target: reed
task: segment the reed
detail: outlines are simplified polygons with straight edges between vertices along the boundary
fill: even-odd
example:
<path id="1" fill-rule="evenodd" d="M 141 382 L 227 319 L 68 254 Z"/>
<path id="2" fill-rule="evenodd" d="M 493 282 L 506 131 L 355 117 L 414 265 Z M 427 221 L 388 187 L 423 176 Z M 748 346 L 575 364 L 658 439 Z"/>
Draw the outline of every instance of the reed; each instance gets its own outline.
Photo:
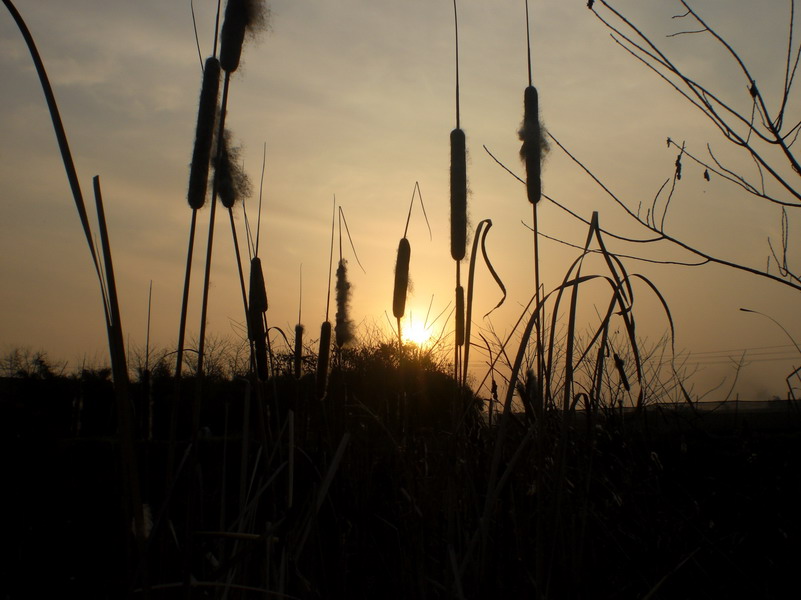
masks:
<path id="1" fill-rule="evenodd" d="M 519 138 L 522 142 L 520 153 L 521 159 L 525 162 L 527 196 L 530 204 L 537 204 L 540 200 L 542 195 L 541 178 L 541 163 L 544 145 L 539 116 L 539 101 L 537 89 L 530 84 L 524 91 L 524 116 L 523 123 L 518 133 Z"/>
<path id="2" fill-rule="evenodd" d="M 460 347 L 465 345 L 465 295 L 463 286 L 459 285 L 456 289 L 455 297 L 456 317 L 455 344 Z"/>
<path id="3" fill-rule="evenodd" d="M 256 370 L 260 380 L 266 381 L 268 377 L 268 362 L 266 340 L 266 332 L 264 324 L 264 314 L 268 308 L 268 304 L 261 262 L 258 257 L 254 257 L 251 261 L 249 296 L 249 317 L 250 338 L 254 345 Z"/>
<path id="4" fill-rule="evenodd" d="M 335 337 L 335 343 L 338 349 L 340 349 L 350 344 L 355 339 L 354 328 L 354 324 L 350 316 L 351 283 L 348 281 L 347 272 L 347 260 L 340 258 L 336 272 L 336 282 L 335 286 L 336 294 Z"/>
<path id="5" fill-rule="evenodd" d="M 400 321 L 405 314 L 405 310 L 409 283 L 409 275 L 411 248 L 409 240 L 404 236 L 399 243 L 397 251 L 394 280 L 393 299 L 393 315 Z"/>
<path id="6" fill-rule="evenodd" d="M 220 73 L 220 63 L 216 57 L 209 57 L 206 61 L 203 76 L 196 128 L 195 140 L 191 165 L 187 198 L 190 207 L 195 210 L 200 208 L 204 205 L 206 197 L 209 169 L 219 93 Z"/>
<path id="7" fill-rule="evenodd" d="M 330 321 L 324 321 L 321 326 L 321 330 L 319 342 L 317 366 L 316 371 L 316 394 L 318 399 L 324 399 L 327 389 L 328 370 L 330 359 L 331 340 L 332 326 Z"/>
<path id="8" fill-rule="evenodd" d="M 303 342 L 304 326 L 298 322 L 295 327 L 293 362 L 293 371 L 295 379 L 300 379 L 302 372 Z"/>
<path id="9" fill-rule="evenodd" d="M 232 145 L 230 130 L 226 129 L 220 141 L 219 159 L 216 165 L 216 173 L 215 180 L 217 188 L 217 194 L 224 207 L 230 209 L 237 203 L 250 196 L 252 188 L 249 178 L 243 168 L 240 155 L 242 148 Z"/>
<path id="10" fill-rule="evenodd" d="M 450 243 L 451 256 L 456 262 L 464 259 L 466 251 L 467 233 L 467 183 L 466 160 L 466 143 L 464 131 L 458 128 L 451 131 L 450 138 L 451 149 L 450 188 L 451 244 Z"/>
<path id="11" fill-rule="evenodd" d="M 221 34 L 220 64 L 227 73 L 233 73 L 238 69 L 246 33 L 254 34 L 267 27 L 269 13 L 264 0 L 229 0 L 226 6 L 224 21 Z"/>

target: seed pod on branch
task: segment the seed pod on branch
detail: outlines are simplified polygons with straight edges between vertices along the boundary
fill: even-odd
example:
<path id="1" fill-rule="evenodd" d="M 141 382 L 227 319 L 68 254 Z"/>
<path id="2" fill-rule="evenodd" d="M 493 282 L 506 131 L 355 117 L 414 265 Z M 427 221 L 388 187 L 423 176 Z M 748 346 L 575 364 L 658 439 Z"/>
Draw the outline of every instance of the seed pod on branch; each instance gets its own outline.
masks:
<path id="1" fill-rule="evenodd" d="M 411 250 L 409 241 L 405 237 L 400 240 L 397 253 L 393 299 L 393 314 L 398 320 L 404 317 L 409 278 L 410 254 Z"/>
<path id="2" fill-rule="evenodd" d="M 205 202 L 213 137 L 216 118 L 216 111 L 219 93 L 220 63 L 216 58 L 211 57 L 206 60 L 205 65 L 197 120 L 195 141 L 191 166 L 187 198 L 191 208 L 198 209 L 202 207 Z"/>
<path id="3" fill-rule="evenodd" d="M 450 135 L 451 147 L 450 192 L 451 224 L 451 257 L 458 262 L 464 258 L 466 249 L 467 227 L 467 186 L 466 163 L 466 144 L 464 131 L 458 128 L 452 131 Z"/>

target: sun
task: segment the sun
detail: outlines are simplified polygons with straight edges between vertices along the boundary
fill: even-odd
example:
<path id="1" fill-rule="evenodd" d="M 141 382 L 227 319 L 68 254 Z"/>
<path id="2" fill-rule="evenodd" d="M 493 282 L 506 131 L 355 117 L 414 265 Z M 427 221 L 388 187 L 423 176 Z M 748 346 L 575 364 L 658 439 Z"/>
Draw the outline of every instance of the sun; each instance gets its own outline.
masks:
<path id="1" fill-rule="evenodd" d="M 413 343 L 418 346 L 422 347 L 429 341 L 432 336 L 431 328 L 426 326 L 422 321 L 415 321 L 410 323 L 406 323 L 402 333 L 404 341 Z"/>

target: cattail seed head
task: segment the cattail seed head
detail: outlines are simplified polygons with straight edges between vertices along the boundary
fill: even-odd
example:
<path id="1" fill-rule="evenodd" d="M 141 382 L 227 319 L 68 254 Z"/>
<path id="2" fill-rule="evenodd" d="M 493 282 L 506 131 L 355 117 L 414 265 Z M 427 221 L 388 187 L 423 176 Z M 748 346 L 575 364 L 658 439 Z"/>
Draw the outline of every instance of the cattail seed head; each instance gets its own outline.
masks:
<path id="1" fill-rule="evenodd" d="M 191 208 L 198 209 L 202 207 L 205 202 L 211 152 L 216 115 L 216 110 L 219 92 L 220 64 L 216 58 L 210 56 L 205 63 L 196 130 L 196 134 L 190 173 L 189 186 L 187 198 Z"/>
<path id="2" fill-rule="evenodd" d="M 242 163 L 240 158 L 241 148 L 232 145 L 231 140 L 232 136 L 229 130 L 225 129 L 222 140 L 222 145 L 219 151 L 219 162 L 216 166 L 216 183 L 218 195 L 222 204 L 227 208 L 232 208 L 237 201 L 251 195 L 251 186 L 249 178 L 242 168 Z"/>
<path id="3" fill-rule="evenodd" d="M 268 311 L 268 304 L 266 290 L 261 261 L 259 257 L 254 257 L 251 261 L 250 281 L 249 290 L 249 305 L 252 310 L 262 313 Z"/>
<path id="4" fill-rule="evenodd" d="M 400 241 L 398 248 L 395 271 L 395 278 L 393 298 L 393 315 L 398 319 L 402 319 L 405 313 L 405 308 L 409 279 L 410 254 L 411 250 L 409 241 L 404 237 Z"/>
<path id="5" fill-rule="evenodd" d="M 451 149 L 450 191 L 451 215 L 451 257 L 458 262 L 464 258 L 466 250 L 467 228 L 467 187 L 466 164 L 466 144 L 464 131 L 458 128 L 450 133 Z"/>
<path id="6" fill-rule="evenodd" d="M 302 324 L 297 324 L 295 327 L 294 354 L 293 358 L 294 362 L 294 375 L 296 379 L 300 379 L 301 375 L 302 359 L 302 346 L 304 327 Z"/>
<path id="7" fill-rule="evenodd" d="M 465 342 L 465 302 L 464 289 L 462 285 L 456 287 L 456 309 L 455 338 L 455 342 L 457 346 L 463 346 Z"/>
<path id="8" fill-rule="evenodd" d="M 343 258 L 339 262 L 336 273 L 336 301 L 337 309 L 335 321 L 335 342 L 338 348 L 342 348 L 354 340 L 354 325 L 349 315 L 350 309 L 351 283 L 347 280 L 347 263 Z"/>
<path id="9" fill-rule="evenodd" d="M 523 123 L 518 133 L 519 138 L 523 143 L 520 150 L 520 155 L 526 166 L 527 179 L 526 183 L 528 200 L 533 204 L 538 203 L 541 198 L 541 165 L 543 157 L 549 148 L 544 137 L 539 117 L 538 94 L 536 88 L 529 85 L 525 90 L 524 97 L 524 118 Z"/>
<path id="10" fill-rule="evenodd" d="M 255 34 L 257 30 L 266 28 L 269 13 L 263 0 L 228 0 L 221 35 L 220 61 L 223 69 L 228 73 L 235 72 L 239 65 L 246 31 Z"/>
<path id="11" fill-rule="evenodd" d="M 326 395 L 328 368 L 330 357 L 331 335 L 331 322 L 325 321 L 321 326 L 316 377 L 316 392 L 318 399 L 322 399 Z"/>

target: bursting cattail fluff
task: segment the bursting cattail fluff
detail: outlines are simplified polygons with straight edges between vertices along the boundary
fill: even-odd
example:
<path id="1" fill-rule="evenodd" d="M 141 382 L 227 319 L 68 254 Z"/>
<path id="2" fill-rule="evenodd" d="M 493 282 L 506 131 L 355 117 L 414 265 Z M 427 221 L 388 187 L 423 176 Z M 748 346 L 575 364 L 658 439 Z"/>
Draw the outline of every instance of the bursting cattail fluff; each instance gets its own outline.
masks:
<path id="1" fill-rule="evenodd" d="M 542 161 L 549 148 L 542 125 L 539 118 L 538 95 L 536 88 L 529 85 L 525 90 L 524 97 L 524 118 L 523 123 L 518 133 L 519 139 L 523 142 L 520 151 L 521 159 L 525 162 L 527 177 L 526 183 L 528 200 L 533 204 L 538 203 L 541 198 L 541 169 Z"/>
<path id="2" fill-rule="evenodd" d="M 232 208 L 237 201 L 249 196 L 251 192 L 251 186 L 249 178 L 243 169 L 240 157 L 241 149 L 232 145 L 230 131 L 225 129 L 222 140 L 219 157 L 219 162 L 216 166 L 216 178 L 217 192 L 221 202 L 227 208 Z"/>
<path id="3" fill-rule="evenodd" d="M 409 279 L 410 252 L 411 252 L 409 240 L 405 237 L 400 240 L 397 253 L 393 299 L 393 315 L 398 319 L 404 318 L 405 308 Z"/>
<path id="4" fill-rule="evenodd" d="M 235 72 L 239 65 L 246 31 L 252 34 L 266 27 L 268 20 L 268 11 L 264 0 L 228 0 L 226 7 L 224 21 L 221 34 L 220 64 L 227 73 Z"/>
<path id="5" fill-rule="evenodd" d="M 210 56 L 205 63 L 196 130 L 196 134 L 190 173 L 189 186 L 187 198 L 191 208 L 198 209 L 202 207 L 205 202 L 213 136 L 216 117 L 216 111 L 219 92 L 220 64 L 216 58 Z"/>
<path id="6" fill-rule="evenodd" d="M 351 285 L 347 279 L 347 268 L 345 259 L 340 259 L 336 273 L 336 302 L 337 310 L 335 320 L 335 342 L 338 348 L 348 345 L 354 338 L 354 325 L 349 315 L 350 308 Z"/>
<path id="7" fill-rule="evenodd" d="M 452 131 L 450 135 L 451 149 L 450 190 L 451 225 L 451 257 L 458 262 L 464 258 L 466 249 L 467 227 L 467 188 L 466 165 L 466 150 L 465 135 L 462 129 L 458 128 Z"/>
<path id="8" fill-rule="evenodd" d="M 300 323 L 295 326 L 294 354 L 293 358 L 294 366 L 294 375 L 296 379 L 300 379 L 302 363 L 302 343 L 304 330 L 304 326 Z"/>
<path id="9" fill-rule="evenodd" d="M 465 342 L 465 298 L 463 286 L 459 285 L 456 289 L 456 309 L 455 338 L 455 342 L 457 346 L 463 346 Z"/>
<path id="10" fill-rule="evenodd" d="M 326 393 L 328 369 L 330 356 L 331 334 L 331 323 L 328 321 L 324 321 L 321 327 L 316 377 L 316 393 L 318 399 L 322 399 Z"/>

